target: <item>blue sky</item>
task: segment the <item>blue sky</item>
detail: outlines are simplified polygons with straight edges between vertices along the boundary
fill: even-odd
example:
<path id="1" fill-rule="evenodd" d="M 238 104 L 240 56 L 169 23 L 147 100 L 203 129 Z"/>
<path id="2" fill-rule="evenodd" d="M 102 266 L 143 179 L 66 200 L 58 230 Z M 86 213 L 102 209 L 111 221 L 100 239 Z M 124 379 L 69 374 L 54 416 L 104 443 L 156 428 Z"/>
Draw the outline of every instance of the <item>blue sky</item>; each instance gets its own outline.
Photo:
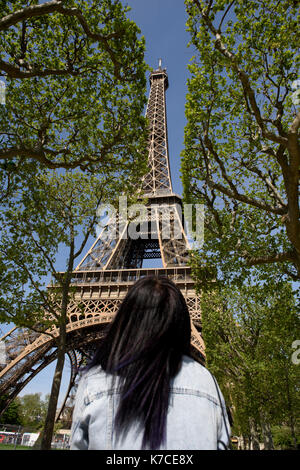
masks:
<path id="1" fill-rule="evenodd" d="M 162 58 L 162 66 L 167 69 L 169 80 L 169 87 L 166 93 L 168 134 L 169 142 L 169 153 L 173 191 L 178 194 L 182 195 L 182 187 L 180 179 L 180 153 L 183 148 L 185 117 L 185 97 L 187 90 L 186 82 L 188 77 L 187 65 L 193 55 L 192 49 L 187 47 L 189 36 L 185 29 L 186 16 L 184 0 L 128 0 L 122 2 L 132 8 L 128 16 L 137 23 L 146 42 L 146 50 L 145 59 L 148 65 L 154 68 L 158 67 L 158 59 Z M 39 374 L 21 391 L 20 395 L 40 392 L 44 395 L 50 393 L 55 364 L 51 364 Z M 66 358 L 66 362 L 59 401 L 63 399 L 68 383 L 70 372 L 69 362 Z M 9 328 L 1 325 L 2 332 L 6 332 Z"/>

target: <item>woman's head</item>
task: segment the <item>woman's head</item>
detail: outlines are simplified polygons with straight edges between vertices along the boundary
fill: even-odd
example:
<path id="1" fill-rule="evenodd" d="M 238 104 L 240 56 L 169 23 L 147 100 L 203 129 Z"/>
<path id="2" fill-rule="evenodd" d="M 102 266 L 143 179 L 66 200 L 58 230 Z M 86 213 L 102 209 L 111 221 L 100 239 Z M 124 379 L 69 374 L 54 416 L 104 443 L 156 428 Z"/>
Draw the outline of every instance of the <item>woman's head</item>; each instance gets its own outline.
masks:
<path id="1" fill-rule="evenodd" d="M 167 278 L 159 277 L 145 277 L 136 282 L 129 291 L 121 305 L 112 326 L 113 338 L 113 352 L 115 359 L 111 365 L 121 365 L 119 361 L 136 358 L 142 355 L 154 353 L 158 350 L 169 350 L 172 354 L 181 356 L 189 353 L 191 332 L 190 325 L 190 318 L 184 297 L 174 283 Z"/>
<path id="2" fill-rule="evenodd" d="M 179 370 L 183 354 L 189 355 L 190 349 L 191 330 L 189 313 L 184 297 L 174 283 L 166 277 L 143 277 L 133 285 L 124 299 L 108 332 L 93 360 L 91 365 L 100 364 L 107 372 L 120 376 L 121 390 L 121 397 L 115 423 L 117 432 L 125 431 L 132 422 L 136 420 L 140 421 L 144 427 L 143 447 L 158 448 L 165 438 L 166 417 L 168 405 L 170 381 Z"/>

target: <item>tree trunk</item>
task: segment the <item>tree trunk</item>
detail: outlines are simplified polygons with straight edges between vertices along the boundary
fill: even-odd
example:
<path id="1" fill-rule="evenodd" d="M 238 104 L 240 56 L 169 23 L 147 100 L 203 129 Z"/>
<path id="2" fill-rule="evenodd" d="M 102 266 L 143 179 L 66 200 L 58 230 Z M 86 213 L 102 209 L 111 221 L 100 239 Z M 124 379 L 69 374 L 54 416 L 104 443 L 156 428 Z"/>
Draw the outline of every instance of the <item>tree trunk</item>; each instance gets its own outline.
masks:
<path id="1" fill-rule="evenodd" d="M 253 418 L 249 418 L 250 426 L 250 433 L 252 448 L 252 450 L 260 450 L 259 439 L 256 424 Z"/>
<path id="2" fill-rule="evenodd" d="M 66 328 L 66 325 L 61 322 L 59 334 L 59 342 L 57 350 L 57 362 L 52 384 L 51 392 L 49 402 L 41 444 L 41 450 L 50 450 L 55 422 L 57 406 L 60 388 L 65 359 Z"/>
<path id="3" fill-rule="evenodd" d="M 61 309 L 59 321 L 59 335 L 57 349 L 57 362 L 50 395 L 49 403 L 42 440 L 41 447 L 42 450 L 50 450 L 55 422 L 57 405 L 65 359 L 66 347 L 66 334 L 67 312 L 69 297 L 69 293 L 74 261 L 74 231 L 73 226 L 71 223 L 70 234 L 71 232 L 70 247 L 70 252 L 68 262 L 68 266 L 64 278 L 61 283 L 62 293 Z"/>
<path id="4" fill-rule="evenodd" d="M 295 420 L 293 411 L 292 400 L 290 392 L 289 379 L 287 367 L 284 369 L 285 371 L 286 391 L 287 393 L 287 401 L 289 416 L 289 424 L 290 426 L 293 443 L 294 448 L 297 449 L 297 441 L 295 429 Z"/>
<path id="5" fill-rule="evenodd" d="M 41 450 L 50 450 L 51 448 L 52 437 L 55 423 L 57 405 L 65 359 L 66 347 L 66 333 L 67 313 L 68 299 L 71 275 L 70 269 L 62 286 L 62 300 L 59 325 L 59 334 L 57 348 L 57 362 L 53 380 L 45 423 L 41 445 Z"/>
<path id="6" fill-rule="evenodd" d="M 261 412 L 261 425 L 264 443 L 264 450 L 274 450 L 274 445 L 271 430 L 270 425 L 266 420 L 265 416 L 263 412 Z"/>

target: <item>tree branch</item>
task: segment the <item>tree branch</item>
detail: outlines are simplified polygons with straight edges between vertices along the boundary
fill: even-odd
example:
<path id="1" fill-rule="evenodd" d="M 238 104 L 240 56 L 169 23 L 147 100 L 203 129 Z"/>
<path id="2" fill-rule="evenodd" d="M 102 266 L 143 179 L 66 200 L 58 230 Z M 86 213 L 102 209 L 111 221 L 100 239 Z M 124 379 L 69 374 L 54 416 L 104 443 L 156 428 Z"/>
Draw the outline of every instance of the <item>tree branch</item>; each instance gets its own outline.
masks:
<path id="1" fill-rule="evenodd" d="M 74 255 L 74 260 L 81 254 L 91 233 L 97 219 L 97 214 L 96 212 L 90 223 L 88 227 L 81 245 L 77 251 Z M 102 198 L 102 195 L 98 203 L 99 204 Z"/>
<path id="2" fill-rule="evenodd" d="M 287 206 L 283 199 L 272 182 L 268 176 L 263 173 L 260 169 L 253 165 L 248 166 L 250 167 L 247 166 L 248 169 L 258 175 L 266 184 L 270 191 L 277 200 L 281 206 L 286 208 L 287 211 Z"/>
<path id="3" fill-rule="evenodd" d="M 240 68 L 235 55 L 226 48 L 223 42 L 221 33 L 215 28 L 206 11 L 203 10 L 198 0 L 192 0 L 198 8 L 203 19 L 210 31 L 215 37 L 215 47 L 228 61 L 232 70 L 236 73 L 242 85 L 245 95 L 248 97 L 252 111 L 264 137 L 274 142 L 287 146 L 288 142 L 288 139 L 269 131 L 266 127 L 255 98 L 255 94 L 252 88 L 247 74 Z"/>
<path id="4" fill-rule="evenodd" d="M 218 190 L 231 198 L 248 204 L 253 206 L 278 215 L 282 215 L 286 214 L 286 209 L 277 207 L 270 206 L 259 201 L 253 198 L 249 198 L 248 196 L 241 194 L 240 193 L 231 191 L 220 184 L 212 182 L 213 181 L 207 181 L 207 184 L 211 187 Z"/>
<path id="5" fill-rule="evenodd" d="M 0 69 L 7 73 L 9 77 L 14 78 L 18 78 L 23 79 L 21 78 L 43 77 L 53 75 L 58 76 L 69 75 L 74 76 L 78 76 L 81 72 L 78 70 L 77 72 L 70 68 L 64 69 L 49 69 L 39 70 L 34 68 L 30 71 L 23 72 L 20 68 L 6 62 L 0 59 Z M 86 69 L 83 70 L 86 72 Z"/>
<path id="6" fill-rule="evenodd" d="M 247 261 L 248 266 L 249 265 L 255 265 L 266 264 L 289 261 L 295 261 L 295 252 L 293 251 L 287 251 L 289 252 L 278 253 L 276 254 L 257 257 L 252 257 L 249 255 L 244 255 L 244 257 Z"/>
<path id="7" fill-rule="evenodd" d="M 222 161 L 213 147 L 212 143 L 208 137 L 209 136 L 205 136 L 204 139 L 205 144 L 209 150 L 220 167 L 223 176 L 225 180 L 229 185 L 231 189 L 229 189 L 218 183 L 213 182 L 208 172 L 206 178 L 207 183 L 209 187 L 216 189 L 228 196 L 241 202 L 244 202 L 248 204 L 278 215 L 284 215 L 287 211 L 286 206 L 282 207 L 274 207 L 264 203 L 254 198 L 239 193 L 239 192 L 234 184 L 227 174 L 224 165 Z"/>
<path id="8" fill-rule="evenodd" d="M 110 46 L 108 41 L 113 38 L 117 38 L 120 34 L 120 32 L 110 34 L 106 37 L 99 33 L 92 32 L 90 29 L 88 24 L 81 11 L 77 8 L 65 8 L 62 1 L 53 0 L 52 1 L 41 4 L 29 6 L 8 15 L 0 20 L 0 31 L 6 30 L 7 28 L 27 19 L 36 17 L 56 12 L 66 16 L 71 16 L 77 18 L 85 33 L 89 38 L 102 44 L 104 50 L 109 54 L 114 66 L 114 71 L 116 78 L 121 79 L 120 70 L 122 63 L 119 63 L 114 52 Z M 50 71 L 22 72 L 9 64 L 1 61 L 0 66 L 5 68 L 6 73 L 11 74 L 16 74 L 19 73 L 23 76 L 16 77 L 15 75 L 10 75 L 18 78 L 23 78 L 31 76 L 40 76 L 50 74 L 55 74 L 54 70 Z M 58 71 L 57 69 L 56 74 L 65 74 L 66 70 Z M 29 74 L 34 73 L 34 75 Z"/>
<path id="9" fill-rule="evenodd" d="M 101 151 L 98 158 L 89 158 L 85 155 L 84 157 L 79 158 L 73 162 L 55 162 L 46 157 L 45 153 L 49 153 L 50 155 L 57 156 L 60 154 L 64 154 L 64 155 L 72 153 L 65 149 L 55 152 L 49 149 L 39 150 L 30 149 L 21 147 L 10 147 L 12 148 L 4 149 L 0 150 L 0 159 L 5 160 L 10 159 L 16 157 L 24 157 L 31 158 L 47 166 L 48 168 L 53 169 L 63 168 L 66 169 L 73 169 L 80 166 L 84 163 L 88 164 L 99 163 L 101 162 L 103 156 Z"/>
<path id="10" fill-rule="evenodd" d="M 231 8 L 232 6 L 235 2 L 235 0 L 233 0 L 228 6 L 223 15 L 221 19 L 220 23 L 218 27 L 218 31 L 221 32 L 221 28 L 224 20 L 227 14 Z M 206 16 L 208 12 L 206 10 Z"/>
<path id="11" fill-rule="evenodd" d="M 0 21 L 0 31 L 7 29 L 7 28 L 27 19 L 51 13 L 57 11 L 57 7 L 62 5 L 62 1 L 52 0 L 53 1 L 43 3 L 43 4 L 34 5 L 26 7 L 21 10 L 16 11 L 4 17 Z"/>

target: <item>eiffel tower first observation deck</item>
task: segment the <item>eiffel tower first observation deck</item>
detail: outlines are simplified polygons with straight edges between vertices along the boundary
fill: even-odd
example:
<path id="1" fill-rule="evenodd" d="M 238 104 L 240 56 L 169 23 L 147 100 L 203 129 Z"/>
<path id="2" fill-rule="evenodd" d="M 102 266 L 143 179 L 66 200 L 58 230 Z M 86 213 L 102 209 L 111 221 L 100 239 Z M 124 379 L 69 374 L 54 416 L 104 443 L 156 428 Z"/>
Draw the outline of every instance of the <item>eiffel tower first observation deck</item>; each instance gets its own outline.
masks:
<path id="1" fill-rule="evenodd" d="M 142 200 L 146 200 L 143 213 L 133 222 L 120 211 L 116 216 L 109 219 L 96 240 L 74 271 L 72 281 L 75 293 L 68 307 L 67 342 L 67 353 L 71 362 L 70 382 L 63 405 L 57 415 L 57 419 L 67 410 L 72 408 L 78 366 L 89 358 L 105 333 L 105 327 L 110 323 L 129 288 L 141 277 L 150 275 L 167 276 L 178 286 L 186 300 L 190 312 L 192 332 L 192 353 L 195 359 L 203 363 L 205 359 L 204 346 L 201 334 L 201 321 L 199 297 L 196 293 L 188 261 L 190 246 L 185 232 L 182 214 L 182 199 L 172 189 L 169 160 L 165 93 L 169 84 L 166 69 L 161 67 L 161 60 L 159 67 L 150 73 L 150 91 L 146 113 L 149 125 L 148 150 L 148 164 L 149 170 L 142 180 L 141 187 L 137 188 Z M 0 395 L 7 397 L 2 410 L 16 397 L 27 383 L 56 358 L 55 340 L 46 334 L 39 334 L 23 329 L 14 328 L 0 339 L 5 342 L 7 362 L 0 371 Z M 161 259 L 161 267 L 144 267 L 145 260 Z M 58 332 L 51 330 L 52 336 L 56 336 Z"/>

